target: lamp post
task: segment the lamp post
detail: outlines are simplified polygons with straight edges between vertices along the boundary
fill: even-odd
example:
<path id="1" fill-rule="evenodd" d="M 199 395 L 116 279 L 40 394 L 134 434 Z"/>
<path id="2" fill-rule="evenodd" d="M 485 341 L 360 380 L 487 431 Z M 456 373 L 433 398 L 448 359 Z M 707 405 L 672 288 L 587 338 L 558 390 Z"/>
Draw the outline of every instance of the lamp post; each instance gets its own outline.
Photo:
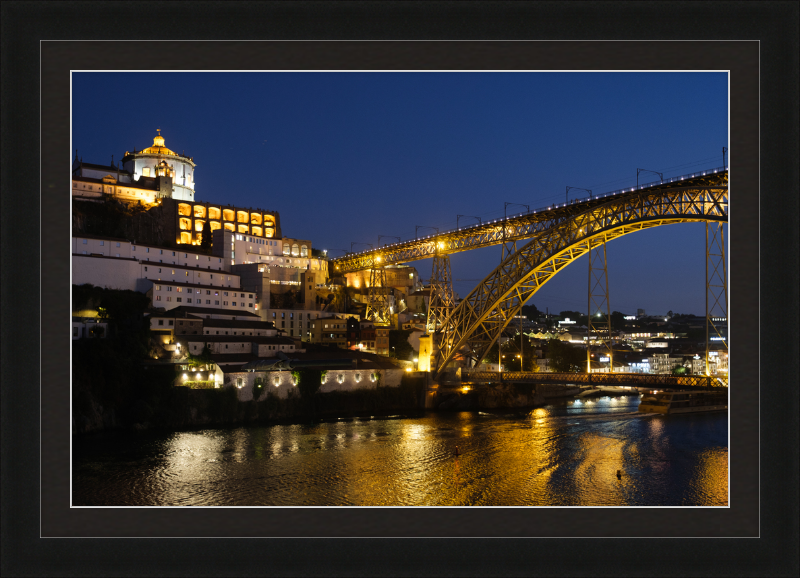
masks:
<path id="1" fill-rule="evenodd" d="M 464 217 L 469 218 L 474 218 L 478 220 L 478 225 L 482 224 L 481 218 L 476 216 L 462 215 L 457 215 L 457 230 L 459 227 L 459 222 L 460 218 Z"/>
<path id="2" fill-rule="evenodd" d="M 396 354 L 395 347 L 390 347 L 390 348 L 393 352 L 393 357 L 396 358 Z"/>
<path id="3" fill-rule="evenodd" d="M 578 190 L 582 190 L 589 193 L 589 198 L 591 201 L 592 195 L 592 190 L 580 188 L 578 187 L 573 187 L 567 186 L 566 189 L 566 202 L 568 202 L 568 197 L 569 191 L 573 189 Z"/>
<path id="4" fill-rule="evenodd" d="M 637 168 L 637 188 L 639 185 L 639 176 L 640 172 L 650 172 L 659 175 L 662 183 L 663 183 L 663 173 L 658 172 L 645 169 L 643 169 Z"/>
<path id="5" fill-rule="evenodd" d="M 439 229 L 435 227 L 431 227 L 425 226 L 416 225 L 415 228 L 415 240 L 418 240 L 418 236 L 417 233 L 419 228 L 426 228 L 435 230 L 437 235 L 439 234 Z"/>
<path id="6" fill-rule="evenodd" d="M 378 238 L 378 244 L 380 244 L 381 239 L 384 238 L 392 238 L 397 239 L 398 242 L 401 242 L 401 238 L 397 236 L 379 235 Z"/>

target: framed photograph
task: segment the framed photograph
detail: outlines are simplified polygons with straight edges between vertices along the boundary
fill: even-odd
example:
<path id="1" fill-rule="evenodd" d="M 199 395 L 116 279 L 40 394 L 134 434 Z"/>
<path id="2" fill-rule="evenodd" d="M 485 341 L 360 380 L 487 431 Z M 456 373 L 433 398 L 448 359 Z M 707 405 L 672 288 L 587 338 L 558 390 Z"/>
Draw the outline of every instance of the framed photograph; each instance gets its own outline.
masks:
<path id="1" fill-rule="evenodd" d="M 764 382 L 796 377 L 796 366 L 774 362 L 780 326 L 765 335 L 765 303 L 796 317 L 789 277 L 776 271 L 769 285 L 754 283 L 776 268 L 760 256 L 786 244 L 797 199 L 786 193 L 787 176 L 768 157 L 788 135 L 771 121 L 788 107 L 784 97 L 759 87 L 782 66 L 774 57 L 784 39 L 758 40 L 763 24 L 798 12 L 779 2 L 733 35 L 692 38 L 549 39 L 549 25 L 574 19 L 533 5 L 505 6 L 506 29 L 484 36 L 468 25 L 458 34 L 397 41 L 339 38 L 316 34 L 294 5 L 208 5 L 185 23 L 268 21 L 268 41 L 250 25 L 206 40 L 171 38 L 165 21 L 134 27 L 126 38 L 90 38 L 81 24 L 72 41 L 54 34 L 65 22 L 113 23 L 112 16 L 69 10 L 13 16 L 38 25 L 17 53 L 40 58 L 18 95 L 3 87 L 5 103 L 18 112 L 4 131 L 39 158 L 4 147 L 4 163 L 41 174 L 41 191 L 14 171 L 3 184 L 31 194 L 4 196 L 7 271 L 31 270 L 12 287 L 13 311 L 4 306 L 4 354 L 26 360 L 27 373 L 4 362 L 4 483 L 15 501 L 4 500 L 4 551 L 4 565 L 18 572 L 97 574 L 453 574 L 608 573 L 741 571 L 784 572 L 790 560 L 769 560 L 748 545 L 791 538 L 791 479 L 775 482 L 786 494 L 761 492 L 797 443 L 796 432 L 760 428 L 762 415 L 789 425 L 798 421 Z M 147 362 L 133 366 L 122 352 L 120 312 L 136 309 Z M 374 7 L 313 7 L 334 22 L 381 23 Z M 658 199 L 645 227 L 623 204 L 632 197 Z M 616 29 L 649 13 L 609 3 Z M 23 311 L 36 312 L 38 330 L 7 340 L 9 325 L 24 326 Z M 420 14 L 440 22 L 454 7 L 435 3 Z M 448 322 L 459 339 L 425 342 Z M 609 550 L 635 540 L 645 559 Z M 729 387 L 723 401 L 703 389 L 716 380 Z M 32 396 L 6 386 L 27 376 Z M 381 24 L 386 39 L 416 36 Z M 465 23 L 495 10 L 476 3 Z M 73 340 L 59 328 L 71 307 Z M 28 262 L 30 253 L 40 256 L 40 282 Z M 541 377 L 561 371 L 584 376 L 568 380 Z M 597 11 L 582 5 L 581 30 Z M 546 231 L 570 240 L 558 251 Z M 77 562 L 74 538 L 91 561 Z M 25 232 L 39 251 L 24 252 Z"/>

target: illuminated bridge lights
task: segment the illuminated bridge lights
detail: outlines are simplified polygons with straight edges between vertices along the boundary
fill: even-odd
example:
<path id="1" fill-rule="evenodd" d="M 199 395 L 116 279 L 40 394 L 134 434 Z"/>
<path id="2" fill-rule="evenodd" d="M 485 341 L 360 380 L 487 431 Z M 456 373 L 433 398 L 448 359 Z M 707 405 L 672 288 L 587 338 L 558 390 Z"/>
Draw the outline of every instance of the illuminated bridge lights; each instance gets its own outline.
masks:
<path id="1" fill-rule="evenodd" d="M 672 179 L 673 185 L 669 182 L 648 184 L 635 188 L 618 190 L 578 202 L 553 205 L 507 218 L 494 220 L 402 242 L 396 242 L 381 248 L 381 252 L 363 250 L 359 253 L 331 259 L 337 270 L 344 273 L 369 269 L 379 262 L 376 257 L 380 255 L 382 265 L 394 265 L 433 257 L 435 253 L 448 254 L 514 241 L 519 241 L 533 238 L 555 224 L 562 223 L 583 213 L 587 216 L 592 215 L 599 205 L 624 201 L 629 197 L 637 198 L 650 193 L 671 191 L 677 194 L 648 201 L 647 211 L 657 210 L 656 203 L 673 202 L 672 212 L 680 212 L 685 207 L 694 207 L 695 212 L 702 213 L 709 209 L 698 205 L 709 202 L 708 198 L 715 195 L 707 190 L 717 188 L 727 182 L 727 170 L 705 171 L 705 176 L 699 173 Z M 727 216 L 727 195 L 724 202 L 710 201 Z M 706 199 L 702 200 L 697 196 L 704 194 Z M 498 220 L 506 225 L 496 226 Z"/>

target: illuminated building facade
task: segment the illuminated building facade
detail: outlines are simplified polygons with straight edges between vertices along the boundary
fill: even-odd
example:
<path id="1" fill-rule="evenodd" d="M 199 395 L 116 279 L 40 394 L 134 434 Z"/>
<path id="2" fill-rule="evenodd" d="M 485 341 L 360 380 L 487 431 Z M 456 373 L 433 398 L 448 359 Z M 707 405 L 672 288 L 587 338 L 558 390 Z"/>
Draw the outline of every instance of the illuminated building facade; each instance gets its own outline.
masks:
<path id="1" fill-rule="evenodd" d="M 160 129 L 158 129 L 158 135 L 154 137 L 153 145 L 140 151 L 126 152 L 122 160 L 123 170 L 132 177 L 133 181 L 139 181 L 141 177 L 169 177 L 172 182 L 172 187 L 167 196 L 172 199 L 194 201 L 195 191 L 194 171 L 196 166 L 191 157 L 180 155 L 166 147 L 164 137 L 160 135 Z"/>

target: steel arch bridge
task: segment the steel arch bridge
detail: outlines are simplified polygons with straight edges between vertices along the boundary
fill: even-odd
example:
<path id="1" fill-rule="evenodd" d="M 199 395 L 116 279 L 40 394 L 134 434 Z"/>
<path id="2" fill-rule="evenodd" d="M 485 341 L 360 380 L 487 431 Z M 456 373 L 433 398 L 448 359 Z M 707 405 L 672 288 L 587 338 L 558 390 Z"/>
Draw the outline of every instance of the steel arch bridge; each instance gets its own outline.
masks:
<path id="1" fill-rule="evenodd" d="M 435 335 L 434 353 L 437 361 L 431 368 L 439 376 L 458 351 L 469 344 L 477 357 L 490 348 L 528 299 L 564 267 L 601 244 L 630 233 L 659 226 L 689 222 L 728 222 L 728 171 L 709 172 L 696 178 L 650 186 L 516 216 L 497 223 L 489 223 L 436 235 L 334 260 L 335 270 L 339 273 L 368 269 L 509 242 L 528 241 L 524 246 L 508 254 L 499 266 L 451 311 Z"/>

